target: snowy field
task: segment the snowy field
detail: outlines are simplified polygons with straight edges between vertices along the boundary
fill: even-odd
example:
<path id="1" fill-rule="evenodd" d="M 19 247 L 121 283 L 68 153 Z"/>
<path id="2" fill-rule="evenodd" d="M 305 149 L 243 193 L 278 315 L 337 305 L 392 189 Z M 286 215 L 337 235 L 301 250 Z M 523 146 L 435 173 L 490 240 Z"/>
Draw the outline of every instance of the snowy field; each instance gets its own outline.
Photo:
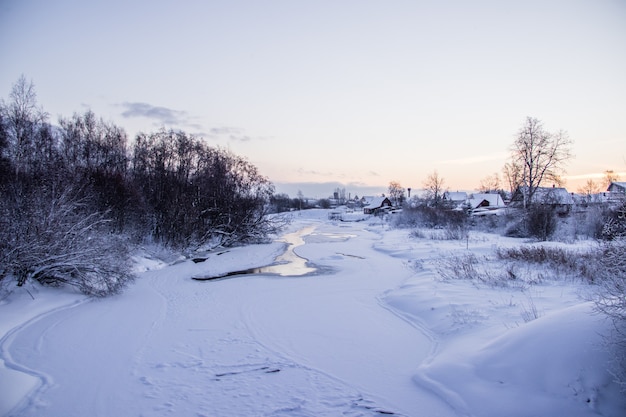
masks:
<path id="1" fill-rule="evenodd" d="M 609 356 L 602 336 L 609 333 L 612 324 L 593 312 L 589 297 L 594 287 L 570 279 L 546 280 L 530 285 L 522 282 L 504 287 L 482 284 L 476 281 L 444 279 L 438 271 L 442 261 L 471 253 L 480 257 L 493 255 L 494 248 L 526 245 L 525 241 L 472 232 L 466 241 L 448 241 L 409 237 L 409 230 L 391 229 L 378 219 L 355 222 L 328 221 L 328 211 L 314 210 L 296 213 L 281 242 L 215 251 L 203 263 L 186 260 L 166 263 L 146 257 L 137 257 L 138 279 L 121 295 L 93 301 L 68 289 L 43 288 L 29 283 L 0 302 L 0 416 L 382 416 L 626 416 L 626 402 L 611 378 Z M 271 264 L 288 248 L 309 261 L 206 282 L 194 280 Z"/>

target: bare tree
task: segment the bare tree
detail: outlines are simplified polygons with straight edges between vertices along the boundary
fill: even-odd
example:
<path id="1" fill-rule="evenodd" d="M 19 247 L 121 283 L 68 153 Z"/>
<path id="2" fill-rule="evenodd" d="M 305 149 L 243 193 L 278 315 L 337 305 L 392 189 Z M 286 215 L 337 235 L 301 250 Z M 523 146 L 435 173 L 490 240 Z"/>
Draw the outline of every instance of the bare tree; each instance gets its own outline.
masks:
<path id="1" fill-rule="evenodd" d="M 495 191 L 499 190 L 501 186 L 500 183 L 500 178 L 497 172 L 493 174 L 488 176 L 482 179 L 478 188 L 479 192 L 486 192 Z"/>
<path id="2" fill-rule="evenodd" d="M 440 176 L 436 170 L 426 178 L 423 184 L 425 189 L 426 195 L 426 199 L 430 201 L 432 205 L 436 207 L 439 206 L 443 197 L 444 189 L 444 179 Z"/>
<path id="3" fill-rule="evenodd" d="M 611 367 L 615 380 L 621 387 L 622 392 L 626 393 L 626 259 L 623 255 L 626 251 L 626 240 L 622 238 L 610 242 L 606 242 L 601 246 L 597 265 L 594 270 L 598 286 L 598 292 L 595 302 L 596 309 L 610 318 L 613 322 L 614 327 L 613 332 L 607 339 L 612 349 L 613 355 Z M 624 223 L 626 218 L 619 220 Z"/>
<path id="4" fill-rule="evenodd" d="M 572 157 L 570 147 L 572 143 L 566 132 L 562 131 L 551 133 L 545 130 L 541 121 L 536 118 L 528 117 L 520 129 L 512 146 L 511 166 L 521 168 L 521 182 L 524 199 L 524 208 L 530 207 L 535 192 L 546 180 L 561 184 L 560 176 L 564 171 L 564 164 Z"/>
<path id="5" fill-rule="evenodd" d="M 388 194 L 391 201 L 397 206 L 401 205 L 404 201 L 404 189 L 399 182 L 391 181 L 388 188 Z"/>
<path id="6" fill-rule="evenodd" d="M 267 217 L 266 205 L 275 191 L 271 182 L 259 173 L 257 168 L 245 159 L 222 149 L 210 147 L 200 140 L 183 132 L 161 130 L 155 134 L 137 136 L 133 149 L 132 166 L 133 180 L 144 200 L 149 222 L 146 226 L 154 239 L 177 246 L 188 246 L 214 241 L 215 245 L 228 245 L 261 240 L 274 230 L 271 219 Z"/>
<path id="7" fill-rule="evenodd" d="M 9 98 L 9 102 L 5 105 L 0 106 L 2 110 L 4 122 L 6 126 L 6 131 L 10 154 L 12 160 L 14 165 L 14 172 L 16 177 L 22 172 L 27 170 L 32 161 L 32 159 L 38 152 L 37 146 L 35 138 L 42 125 L 47 120 L 47 114 L 37 106 L 36 94 L 34 85 L 31 81 L 27 81 L 23 74 L 13 86 Z"/>
<path id="8" fill-rule="evenodd" d="M 513 162 L 509 162 L 504 164 L 503 170 L 503 174 L 509 188 L 509 191 L 512 195 L 518 187 L 522 185 L 522 167 Z"/>
<path id="9" fill-rule="evenodd" d="M 6 216 L 0 223 L 0 277 L 14 277 L 19 287 L 32 279 L 52 286 L 71 285 L 89 295 L 104 296 L 120 292 L 133 278 L 130 268 L 130 259 L 125 240 L 118 236 L 107 233 L 106 225 L 108 221 L 103 214 L 91 211 L 89 202 L 80 197 L 80 191 L 60 184 L 51 184 L 48 188 L 25 189 L 16 186 L 13 191 L 3 193 L 0 209 Z"/>
<path id="10" fill-rule="evenodd" d="M 603 180 L 603 185 L 607 190 L 612 182 L 615 182 L 620 180 L 619 175 L 612 170 L 606 170 L 605 173 L 604 182 Z"/>
<path id="11" fill-rule="evenodd" d="M 600 191 L 600 187 L 596 182 L 591 179 L 588 179 L 585 183 L 585 184 L 580 187 L 579 187 L 578 191 L 580 194 L 584 194 L 589 195 L 597 193 Z"/>

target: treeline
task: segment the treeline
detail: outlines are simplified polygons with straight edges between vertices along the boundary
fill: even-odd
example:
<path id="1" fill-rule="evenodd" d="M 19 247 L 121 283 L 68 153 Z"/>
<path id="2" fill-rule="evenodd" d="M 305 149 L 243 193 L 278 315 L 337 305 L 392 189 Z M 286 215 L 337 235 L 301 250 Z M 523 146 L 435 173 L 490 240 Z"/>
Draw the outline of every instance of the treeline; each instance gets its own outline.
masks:
<path id="1" fill-rule="evenodd" d="M 248 161 L 226 150 L 209 146 L 201 140 L 181 131 L 163 130 L 147 134 L 141 133 L 130 143 L 123 129 L 98 117 L 91 111 L 60 119 L 58 125 L 51 125 L 48 116 L 37 104 L 34 86 L 22 77 L 13 87 L 8 100 L 0 102 L 0 284 L 10 276 L 21 285 L 31 278 L 46 283 L 75 285 L 88 294 L 103 295 L 119 291 L 131 278 L 128 267 L 129 245 L 148 241 L 179 248 L 207 245 L 224 246 L 263 240 L 280 226 L 266 215 L 267 202 L 273 193 L 273 185 Z"/>

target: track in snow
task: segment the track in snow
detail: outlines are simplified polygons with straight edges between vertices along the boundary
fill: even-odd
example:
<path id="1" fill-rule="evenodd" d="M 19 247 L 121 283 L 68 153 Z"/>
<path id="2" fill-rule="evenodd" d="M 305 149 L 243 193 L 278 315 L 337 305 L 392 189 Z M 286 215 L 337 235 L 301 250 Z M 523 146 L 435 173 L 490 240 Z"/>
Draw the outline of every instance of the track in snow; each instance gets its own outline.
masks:
<path id="1" fill-rule="evenodd" d="M 18 331 L 6 348 L 14 362 L 48 376 L 43 385 L 13 414 L 22 416 L 49 415 L 136 416 L 145 415 L 208 416 L 282 416 L 451 415 L 451 411 L 435 396 L 417 386 L 412 380 L 413 372 L 431 350 L 431 339 L 380 305 L 379 295 L 401 284 L 411 273 L 400 260 L 390 262 L 387 254 L 372 249 L 378 235 L 363 229 L 361 224 L 335 225 L 324 223 L 318 225 L 307 244 L 299 248 L 299 254 L 332 273 L 301 277 L 252 276 L 206 283 L 192 281 L 186 264 L 174 265 L 158 271 L 147 272 L 122 296 L 95 301 L 47 315 Z M 345 240 L 329 237 L 334 233 L 349 233 Z"/>

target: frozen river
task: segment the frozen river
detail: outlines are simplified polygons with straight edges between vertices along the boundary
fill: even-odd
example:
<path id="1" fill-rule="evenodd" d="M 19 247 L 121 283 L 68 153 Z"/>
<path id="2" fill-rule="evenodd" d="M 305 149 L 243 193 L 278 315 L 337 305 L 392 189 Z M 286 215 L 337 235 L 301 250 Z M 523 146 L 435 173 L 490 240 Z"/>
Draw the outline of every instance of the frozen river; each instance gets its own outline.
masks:
<path id="1" fill-rule="evenodd" d="M 46 314 L 16 332 L 5 345 L 11 364 L 39 380 L 39 384 L 14 413 L 21 416 L 50 415 L 132 416 L 167 415 L 185 416 L 378 415 L 385 413 L 414 416 L 419 409 L 430 415 L 453 415 L 437 397 L 419 388 L 411 379 L 415 368 L 429 355 L 433 342 L 423 331 L 388 310 L 379 298 L 386 290 L 401 285 L 411 272 L 401 261 L 373 248 L 380 235 L 365 229 L 363 223 L 304 223 L 285 238 L 292 248 L 276 265 L 246 276 L 205 282 L 191 280 L 191 261 L 142 274 L 135 284 L 121 296 L 84 303 Z M 205 262 L 219 262 L 218 257 Z"/>

